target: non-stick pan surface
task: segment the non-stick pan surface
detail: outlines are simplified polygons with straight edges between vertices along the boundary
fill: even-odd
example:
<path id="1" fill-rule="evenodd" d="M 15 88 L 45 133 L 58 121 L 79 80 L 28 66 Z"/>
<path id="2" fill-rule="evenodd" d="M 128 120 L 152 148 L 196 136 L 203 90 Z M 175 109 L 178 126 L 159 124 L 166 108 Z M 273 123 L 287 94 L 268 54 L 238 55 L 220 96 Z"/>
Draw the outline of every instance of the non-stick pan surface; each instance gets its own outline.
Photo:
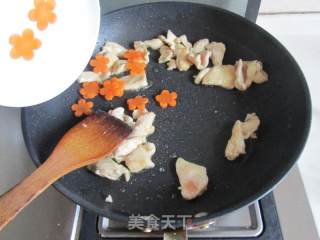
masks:
<path id="1" fill-rule="evenodd" d="M 132 41 L 150 39 L 164 33 L 169 29 L 178 35 L 186 34 L 191 42 L 204 38 L 225 43 L 227 48 L 224 64 L 233 64 L 240 58 L 247 60 L 257 59 L 262 61 L 270 79 L 266 84 L 254 85 L 244 92 L 223 89 L 218 87 L 206 87 L 193 84 L 194 69 L 187 72 L 167 71 L 166 66 L 157 64 L 158 53 L 153 51 L 146 75 L 153 86 L 143 91 L 126 93 L 125 97 L 109 102 L 95 98 L 95 108 L 106 110 L 119 106 L 125 106 L 125 99 L 139 94 L 148 96 L 150 100 L 149 109 L 157 114 L 155 125 L 157 130 L 149 139 L 157 145 L 157 151 L 154 156 L 155 168 L 132 176 L 130 182 L 109 180 L 95 175 L 85 169 L 72 172 L 55 183 L 55 187 L 71 199 L 88 209 L 121 221 L 126 221 L 129 214 L 154 215 L 159 216 L 166 214 L 194 214 L 207 211 L 208 216 L 196 221 L 202 221 L 238 208 L 262 196 L 283 178 L 300 154 L 307 138 L 310 122 L 310 98 L 307 86 L 303 75 L 293 58 L 279 42 L 259 27 L 236 15 L 213 7 L 187 3 L 158 3 L 130 7 L 102 16 L 100 34 L 96 51 L 100 48 L 105 40 L 115 41 L 128 47 L 132 46 Z M 70 110 L 70 106 L 79 98 L 78 92 L 79 84 L 75 82 L 70 88 L 53 100 L 40 105 L 23 109 L 22 122 L 25 141 L 34 162 L 38 165 L 46 159 L 61 136 L 77 121 Z M 174 166 L 177 155 L 207 167 L 209 178 L 208 190 L 200 197 L 192 201 L 183 201 L 178 189 L 179 185 Z M 224 156 L 224 150 L 234 122 L 238 119 L 244 120 L 246 113 L 256 112 L 262 121 L 257 140 L 249 141 L 247 148 L 247 154 L 233 162 L 228 161 Z M 176 108 L 161 110 L 152 99 L 163 89 L 175 90 L 178 94 L 178 103 Z M 105 198 L 110 193 L 115 201 L 111 204 L 105 202 Z M 63 57 L 70 58 L 70 65 L 73 57 L 66 52 Z M 46 84 L 46 76 L 43 76 L 43 84 Z"/>

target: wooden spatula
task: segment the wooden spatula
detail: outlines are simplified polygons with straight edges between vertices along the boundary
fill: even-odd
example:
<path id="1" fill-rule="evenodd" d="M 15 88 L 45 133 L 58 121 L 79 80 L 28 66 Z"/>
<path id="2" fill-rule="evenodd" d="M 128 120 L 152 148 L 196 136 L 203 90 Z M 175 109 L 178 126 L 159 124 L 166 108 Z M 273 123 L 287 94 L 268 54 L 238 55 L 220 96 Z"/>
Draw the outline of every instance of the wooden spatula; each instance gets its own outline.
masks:
<path id="1" fill-rule="evenodd" d="M 128 126 L 117 119 L 104 112 L 101 112 L 88 117 L 73 127 L 64 135 L 55 148 L 52 153 L 46 161 L 28 177 L 0 197 L 0 231 L 29 203 L 59 178 L 74 170 L 93 163 L 111 154 L 114 149 L 131 133 L 132 129 Z"/>

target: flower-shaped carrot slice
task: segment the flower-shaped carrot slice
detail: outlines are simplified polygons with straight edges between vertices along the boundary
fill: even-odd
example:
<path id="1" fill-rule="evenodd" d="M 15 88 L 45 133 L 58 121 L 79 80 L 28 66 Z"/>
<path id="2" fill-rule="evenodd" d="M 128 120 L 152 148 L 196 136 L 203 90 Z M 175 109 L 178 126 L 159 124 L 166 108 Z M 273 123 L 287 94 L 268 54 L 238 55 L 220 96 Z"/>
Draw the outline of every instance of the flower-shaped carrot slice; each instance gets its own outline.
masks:
<path id="1" fill-rule="evenodd" d="M 145 73 L 145 67 L 146 67 L 145 63 L 141 62 L 133 62 L 129 61 L 126 66 L 128 70 L 129 69 L 130 70 L 130 74 L 133 75 L 140 75 Z"/>
<path id="2" fill-rule="evenodd" d="M 97 96 L 98 95 L 100 90 L 100 86 L 98 82 L 94 81 L 92 82 L 85 82 L 82 84 L 82 88 L 80 89 L 80 93 L 84 98 L 91 99 Z"/>
<path id="3" fill-rule="evenodd" d="M 124 58 L 128 60 L 129 61 L 143 61 L 144 59 L 144 55 L 146 54 L 142 52 L 137 50 L 131 49 L 130 49 L 124 53 Z"/>
<path id="4" fill-rule="evenodd" d="M 176 106 L 177 93 L 175 92 L 171 92 L 171 93 L 167 90 L 163 90 L 160 94 L 155 97 L 156 101 L 158 102 L 162 109 L 163 108 L 167 108 L 169 106 L 173 107 Z"/>
<path id="5" fill-rule="evenodd" d="M 92 109 L 94 105 L 93 102 L 87 101 L 83 99 L 80 99 L 79 101 L 71 106 L 72 111 L 74 111 L 74 115 L 77 117 L 81 117 L 83 115 L 88 115 L 92 113 Z"/>
<path id="6" fill-rule="evenodd" d="M 103 86 L 104 87 L 100 89 L 100 94 L 104 96 L 106 100 L 112 101 L 113 97 L 119 97 L 123 96 L 124 92 L 124 81 L 115 77 L 110 80 L 108 80 L 104 81 Z"/>
<path id="7" fill-rule="evenodd" d="M 56 20 L 56 14 L 52 11 L 55 7 L 55 1 L 53 0 L 34 0 L 34 4 L 35 8 L 29 11 L 28 15 L 30 20 L 32 21 L 36 21 L 37 22 L 37 26 L 39 30 L 43 30 L 47 28 L 49 22 L 50 23 L 54 23 Z"/>
<path id="8" fill-rule="evenodd" d="M 108 58 L 102 55 L 98 54 L 95 57 L 95 59 L 90 60 L 90 64 L 93 68 L 93 71 L 96 73 L 106 73 L 108 70 L 107 63 L 108 65 L 109 60 Z"/>
<path id="9" fill-rule="evenodd" d="M 16 34 L 12 35 L 9 40 L 10 44 L 13 46 L 10 52 L 10 56 L 15 59 L 22 57 L 26 60 L 29 60 L 33 58 L 33 51 L 34 49 L 38 49 L 41 45 L 41 41 L 35 38 L 34 37 L 33 31 L 29 29 L 25 29 L 22 34 L 21 36 Z"/>
<path id="10" fill-rule="evenodd" d="M 145 109 L 145 105 L 149 102 L 148 98 L 147 98 L 140 96 L 136 96 L 136 97 L 128 99 L 127 102 L 129 110 L 134 110 L 136 109 L 143 110 Z"/>

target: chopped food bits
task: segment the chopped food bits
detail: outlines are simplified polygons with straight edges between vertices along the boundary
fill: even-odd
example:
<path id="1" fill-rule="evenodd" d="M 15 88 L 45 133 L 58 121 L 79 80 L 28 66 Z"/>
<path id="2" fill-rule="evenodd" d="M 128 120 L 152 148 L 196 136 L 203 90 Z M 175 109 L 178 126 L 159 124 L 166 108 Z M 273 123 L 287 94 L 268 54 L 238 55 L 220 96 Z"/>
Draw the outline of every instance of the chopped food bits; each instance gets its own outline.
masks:
<path id="1" fill-rule="evenodd" d="M 84 98 L 91 99 L 95 97 L 99 94 L 100 88 L 100 84 L 98 82 L 94 81 L 92 82 L 85 82 L 82 84 L 82 88 L 80 89 L 80 93 Z"/>
<path id="2" fill-rule="evenodd" d="M 46 29 L 49 23 L 54 23 L 56 20 L 56 15 L 53 11 L 55 7 L 55 0 L 34 0 L 34 9 L 30 10 L 28 14 L 29 18 L 31 21 L 35 21 L 37 22 L 37 26 L 39 30 L 43 30 Z"/>
<path id="3" fill-rule="evenodd" d="M 179 157 L 176 162 L 176 170 L 179 180 L 181 186 L 180 188 L 182 196 L 184 199 L 189 200 L 193 199 L 199 196 L 204 192 L 206 191 L 209 179 L 208 180 L 207 172 L 206 168 L 200 165 L 193 163 L 187 161 L 180 157 Z"/>
<path id="4" fill-rule="evenodd" d="M 15 59 L 22 57 L 26 60 L 28 60 L 32 59 L 34 55 L 33 50 L 38 49 L 41 45 L 41 43 L 39 39 L 35 38 L 32 30 L 30 29 L 26 29 L 23 31 L 21 36 L 16 34 L 10 36 L 10 37 L 9 41 L 12 46 L 12 48 L 10 52 L 10 56 Z"/>
<path id="5" fill-rule="evenodd" d="M 107 63 L 108 65 L 109 60 L 108 58 L 100 54 L 97 54 L 95 57 L 95 59 L 90 60 L 90 64 L 93 68 L 93 72 L 98 73 L 106 73 L 108 70 Z"/>
<path id="6" fill-rule="evenodd" d="M 136 97 L 128 99 L 127 102 L 129 111 L 130 110 L 134 110 L 136 109 L 141 110 L 145 110 L 145 105 L 149 102 L 148 98 L 140 96 L 136 96 Z"/>
<path id="7" fill-rule="evenodd" d="M 163 90 L 160 94 L 155 97 L 156 101 L 158 102 L 162 109 L 163 108 L 167 108 L 168 106 L 175 107 L 176 105 L 177 93 L 175 92 L 171 92 L 171 93 L 167 90 Z"/>
<path id="8" fill-rule="evenodd" d="M 250 113 L 252 114 L 247 114 L 245 121 L 243 122 L 239 120 L 236 121 L 232 129 L 232 133 L 231 137 L 228 141 L 225 151 L 225 155 L 228 160 L 235 160 L 240 154 L 244 154 L 246 153 L 245 148 L 245 140 L 249 138 L 257 138 L 256 134 L 255 133 L 257 130 L 260 124 L 260 120 L 258 116 L 254 113 Z"/>
<path id="9" fill-rule="evenodd" d="M 113 97 L 119 97 L 123 96 L 124 92 L 124 81 L 115 77 L 110 80 L 108 80 L 103 83 L 103 87 L 100 90 L 100 94 L 104 96 L 106 100 L 112 101 Z"/>
<path id="10" fill-rule="evenodd" d="M 92 113 L 92 109 L 94 105 L 93 102 L 87 101 L 83 99 L 79 99 L 78 102 L 72 105 L 71 108 L 74 113 L 75 116 L 77 117 L 81 117 L 83 115 L 88 115 Z"/>

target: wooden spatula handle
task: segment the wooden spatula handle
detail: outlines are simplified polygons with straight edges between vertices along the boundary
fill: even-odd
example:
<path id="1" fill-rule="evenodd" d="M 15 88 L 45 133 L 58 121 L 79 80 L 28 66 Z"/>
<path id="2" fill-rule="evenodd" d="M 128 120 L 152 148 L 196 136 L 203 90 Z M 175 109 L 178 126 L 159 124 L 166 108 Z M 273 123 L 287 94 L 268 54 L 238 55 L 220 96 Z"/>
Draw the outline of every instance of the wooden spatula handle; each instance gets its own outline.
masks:
<path id="1" fill-rule="evenodd" d="M 57 165 L 55 166 L 53 161 L 48 161 L 49 159 L 29 176 L 19 183 L 14 187 L 0 197 L 0 231 L 25 207 L 35 198 L 46 189 L 55 181 L 60 177 L 61 173 L 59 170 Z"/>

